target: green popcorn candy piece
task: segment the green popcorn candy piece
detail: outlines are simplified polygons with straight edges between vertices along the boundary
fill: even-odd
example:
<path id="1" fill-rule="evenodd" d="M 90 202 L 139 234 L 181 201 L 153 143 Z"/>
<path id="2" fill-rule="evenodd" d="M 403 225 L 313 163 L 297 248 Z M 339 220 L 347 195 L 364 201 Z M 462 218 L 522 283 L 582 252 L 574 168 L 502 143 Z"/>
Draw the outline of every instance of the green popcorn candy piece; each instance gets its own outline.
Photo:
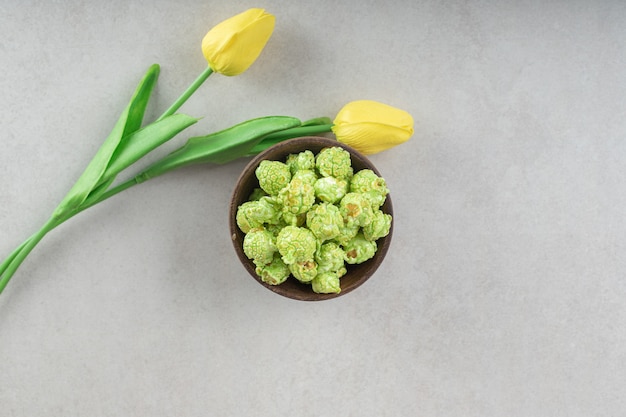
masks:
<path id="1" fill-rule="evenodd" d="M 245 235 L 243 243 L 243 250 L 246 256 L 254 262 L 258 266 L 268 264 L 273 260 L 275 252 L 277 251 L 276 238 L 268 231 L 262 228 L 254 228 Z"/>
<path id="2" fill-rule="evenodd" d="M 375 254 L 377 250 L 377 246 L 376 242 L 367 240 L 362 233 L 358 233 L 354 238 L 344 245 L 345 256 L 344 259 L 348 264 L 360 264 L 372 258 Z"/>
<path id="3" fill-rule="evenodd" d="M 389 191 L 386 185 L 386 181 L 371 170 L 369 169 L 363 169 L 354 174 L 351 180 L 350 187 L 351 192 L 362 192 L 374 191 L 382 195 L 387 195 Z"/>
<path id="4" fill-rule="evenodd" d="M 248 198 L 248 201 L 257 201 L 261 199 L 263 197 L 268 196 L 268 194 L 260 188 L 255 188 Z"/>
<path id="5" fill-rule="evenodd" d="M 380 208 L 384 203 L 386 199 L 386 196 L 380 194 L 374 191 L 370 191 L 362 193 L 361 193 L 370 203 L 371 206 L 373 210 L 376 210 Z"/>
<path id="6" fill-rule="evenodd" d="M 239 206 L 237 210 L 236 217 L 236 222 L 240 230 L 245 233 L 248 233 L 251 229 L 261 227 L 263 223 L 255 218 L 254 214 L 256 210 L 256 202 L 252 201 L 248 201 Z"/>
<path id="7" fill-rule="evenodd" d="M 261 279 L 264 282 L 271 285 L 279 285 L 286 281 L 290 274 L 290 271 L 288 267 L 283 261 L 278 253 L 275 253 L 273 259 L 269 264 L 257 266 L 255 272 Z"/>
<path id="8" fill-rule="evenodd" d="M 340 278 L 338 274 L 331 272 L 324 272 L 317 275 L 311 282 L 313 291 L 317 293 L 328 294 L 341 292 L 340 283 Z"/>
<path id="9" fill-rule="evenodd" d="M 275 237 L 277 237 L 278 233 L 288 224 L 283 221 L 282 216 L 277 224 L 267 224 L 263 225 L 263 229 L 264 228 L 268 231 Z"/>
<path id="10" fill-rule="evenodd" d="M 318 273 L 318 265 L 312 260 L 308 260 L 310 261 L 298 262 L 288 265 L 288 267 L 292 275 L 299 281 L 303 283 L 310 283 L 315 277 Z"/>
<path id="11" fill-rule="evenodd" d="M 291 179 L 291 173 L 289 168 L 286 164 L 279 161 L 275 161 L 263 160 L 255 170 L 256 176 L 259 182 L 260 188 L 270 195 L 277 195 L 282 189 L 288 185 Z"/>
<path id="12" fill-rule="evenodd" d="M 386 185 L 386 181 L 371 170 L 369 169 L 364 169 L 354 174 L 355 175 L 351 178 L 350 187 L 350 192 L 362 193 L 369 199 L 374 209 L 379 208 L 384 203 L 389 190 Z"/>
<path id="13" fill-rule="evenodd" d="M 275 200 L 266 196 L 259 199 L 260 200 L 246 202 L 239 206 L 237 211 L 236 218 L 237 225 L 244 233 L 248 233 L 253 228 L 261 227 L 264 223 L 275 224 L 279 223 L 281 216 L 281 214 Z"/>
<path id="14" fill-rule="evenodd" d="M 296 214 L 291 213 L 287 212 L 283 212 L 282 216 L 283 222 L 287 225 L 296 226 L 301 227 L 299 226 L 304 226 L 306 221 L 306 213 Z"/>
<path id="15" fill-rule="evenodd" d="M 345 245 L 357 235 L 361 228 L 355 224 L 348 224 L 344 222 L 343 226 L 340 229 L 339 234 L 332 240 L 340 245 Z"/>
<path id="16" fill-rule="evenodd" d="M 343 218 L 338 207 L 334 205 L 326 203 L 315 204 L 306 214 L 306 224 L 316 237 L 321 242 L 335 238 L 340 232 L 340 228 L 343 227 Z"/>
<path id="17" fill-rule="evenodd" d="M 315 256 L 315 260 L 318 266 L 318 273 L 327 272 L 340 272 L 343 268 L 343 272 L 341 275 L 345 274 L 344 260 L 345 254 L 344 250 L 336 243 L 332 242 L 326 242 L 321 245 Z"/>
<path id="18" fill-rule="evenodd" d="M 370 241 L 375 241 L 379 239 L 388 235 L 390 231 L 392 219 L 392 216 L 383 212 L 379 210 L 374 211 L 374 216 L 372 222 L 366 226 L 362 227 L 363 234 L 365 238 Z"/>
<path id="19" fill-rule="evenodd" d="M 333 204 L 342 199 L 348 191 L 348 180 L 331 177 L 323 177 L 318 179 L 314 184 L 315 195 L 319 200 Z"/>
<path id="20" fill-rule="evenodd" d="M 343 197 L 340 203 L 340 211 L 345 222 L 349 225 L 366 226 L 373 220 L 373 210 L 370 201 L 361 193 L 350 192 Z"/>
<path id="21" fill-rule="evenodd" d="M 282 206 L 283 212 L 290 213 L 296 215 L 306 213 L 313 205 L 315 201 L 315 195 L 313 186 L 309 183 L 297 178 L 290 180 L 287 186 L 282 189 L 277 197 Z"/>
<path id="22" fill-rule="evenodd" d="M 316 167 L 320 175 L 326 177 L 334 177 L 342 179 L 349 179 L 353 174 L 353 169 L 351 165 L 351 160 L 350 153 L 341 147 L 331 147 L 322 149 L 318 154 L 316 158 Z"/>
<path id="23" fill-rule="evenodd" d="M 314 170 L 300 170 L 295 172 L 292 176 L 292 181 L 296 179 L 304 182 L 313 185 L 315 184 L 318 178 L 318 177 Z"/>
<path id="24" fill-rule="evenodd" d="M 287 156 L 286 163 L 290 168 L 292 175 L 301 170 L 315 170 L 315 157 L 312 151 L 308 150 L 295 154 L 291 154 Z"/>
<path id="25" fill-rule="evenodd" d="M 276 246 L 284 262 L 289 265 L 298 262 L 305 262 L 313 259 L 317 246 L 317 242 L 313 233 L 309 230 L 303 227 L 291 226 L 285 226 L 279 233 L 276 239 Z"/>

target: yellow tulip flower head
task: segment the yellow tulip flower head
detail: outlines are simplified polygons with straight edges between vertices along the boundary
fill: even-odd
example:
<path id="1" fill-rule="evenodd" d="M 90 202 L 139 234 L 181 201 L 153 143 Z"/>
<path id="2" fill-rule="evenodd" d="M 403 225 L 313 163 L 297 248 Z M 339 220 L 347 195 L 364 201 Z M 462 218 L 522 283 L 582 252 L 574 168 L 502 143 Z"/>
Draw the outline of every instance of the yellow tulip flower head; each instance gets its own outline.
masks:
<path id="1" fill-rule="evenodd" d="M 253 8 L 234 16 L 220 23 L 211 29 L 205 36 L 202 42 L 202 50 L 205 57 L 213 71 L 229 76 L 239 75 L 248 69 L 258 57 L 271 36 L 275 25 L 275 17 L 259 8 Z"/>
<path id="2" fill-rule="evenodd" d="M 364 154 L 374 154 L 390 148 L 407 141 L 413 134 L 413 126 L 414 122 L 412 116 L 407 112 L 379 102 L 368 100 L 360 100 L 348 103 L 340 110 L 335 119 L 332 128 L 337 140 L 350 146 Z"/>

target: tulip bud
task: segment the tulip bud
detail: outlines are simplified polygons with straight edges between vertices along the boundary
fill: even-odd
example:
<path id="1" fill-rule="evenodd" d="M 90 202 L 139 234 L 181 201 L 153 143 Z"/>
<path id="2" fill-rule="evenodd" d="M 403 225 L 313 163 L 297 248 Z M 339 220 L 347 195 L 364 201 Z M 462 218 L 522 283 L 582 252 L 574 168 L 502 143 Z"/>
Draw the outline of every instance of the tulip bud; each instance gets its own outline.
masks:
<path id="1" fill-rule="evenodd" d="M 339 141 L 352 147 L 364 154 L 372 154 L 380 152 L 407 141 L 413 135 L 413 117 L 407 112 L 382 103 L 368 100 L 352 101 L 345 105 L 336 116 L 332 130 Z"/>
<path id="2" fill-rule="evenodd" d="M 214 27 L 206 34 L 202 42 L 202 50 L 205 57 L 213 71 L 229 76 L 239 75 L 248 69 L 258 57 L 272 34 L 274 27 L 275 17 L 258 8 L 252 8 L 242 13 L 225 20 Z"/>

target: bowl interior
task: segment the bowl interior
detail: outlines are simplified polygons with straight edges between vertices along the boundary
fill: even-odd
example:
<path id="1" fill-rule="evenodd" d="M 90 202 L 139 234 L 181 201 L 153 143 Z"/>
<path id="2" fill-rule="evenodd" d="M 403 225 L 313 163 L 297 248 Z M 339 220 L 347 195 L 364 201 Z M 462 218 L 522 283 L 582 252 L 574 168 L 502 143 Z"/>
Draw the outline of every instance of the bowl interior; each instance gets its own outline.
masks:
<path id="1" fill-rule="evenodd" d="M 351 153 L 354 172 L 364 169 L 370 169 L 384 178 L 367 158 L 350 147 L 333 139 L 321 137 L 303 137 L 284 141 L 273 146 L 256 156 L 244 169 L 237 182 L 232 196 L 229 213 L 229 224 L 231 235 L 235 250 L 241 262 L 250 275 L 259 283 L 268 289 L 276 293 L 289 298 L 305 301 L 315 301 L 335 298 L 350 292 L 365 282 L 377 269 L 387 253 L 391 240 L 393 229 L 393 221 L 388 235 L 376 241 L 378 249 L 373 258 L 361 264 L 355 265 L 346 265 L 347 272 L 341 279 L 341 292 L 337 294 L 317 294 L 312 290 L 310 285 L 301 283 L 292 277 L 282 284 L 274 286 L 264 283 L 255 272 L 255 264 L 243 254 L 243 240 L 245 235 L 238 227 L 236 223 L 237 208 L 242 204 L 247 201 L 253 190 L 259 186 L 254 171 L 262 160 L 274 160 L 284 162 L 289 154 L 310 150 L 315 154 L 324 148 L 338 145 Z M 392 203 L 389 194 L 384 204 L 381 208 L 382 211 L 393 216 Z"/>

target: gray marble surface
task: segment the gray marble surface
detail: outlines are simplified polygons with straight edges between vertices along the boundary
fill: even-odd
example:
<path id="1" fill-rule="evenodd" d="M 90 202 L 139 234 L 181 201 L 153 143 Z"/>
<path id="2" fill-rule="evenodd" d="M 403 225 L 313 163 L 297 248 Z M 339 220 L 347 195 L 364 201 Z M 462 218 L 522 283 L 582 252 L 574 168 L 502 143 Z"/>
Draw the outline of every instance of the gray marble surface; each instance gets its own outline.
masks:
<path id="1" fill-rule="evenodd" d="M 374 277 L 354 293 L 323 303 L 296 302 L 273 294 L 254 282 L 238 263 L 227 229 L 227 209 L 233 186 L 246 161 L 185 169 L 145 183 L 85 212 L 50 233 L 33 252 L 0 297 L 0 415 L 9 416 L 618 416 L 626 410 L 626 219 L 626 5 L 619 1 L 331 1 L 301 2 L 284 1 L 2 1 L 0 5 L 0 254 L 2 258 L 43 224 L 101 144 L 147 66 L 159 62 L 163 69 L 148 116 L 157 117 L 206 66 L 199 43 L 210 26 L 250 7 L 263 7 L 277 16 L 276 31 L 259 60 L 241 77 L 213 76 L 182 110 L 203 119 L 189 133 L 208 133 L 257 116 L 279 114 L 300 117 L 333 116 L 348 100 L 379 100 L 409 111 L 416 119 L 416 133 L 409 143 L 371 157 L 387 180 L 394 199 L 396 227 L 390 253 Z M 183 143 L 179 137 L 159 151 L 155 158 Z"/>

